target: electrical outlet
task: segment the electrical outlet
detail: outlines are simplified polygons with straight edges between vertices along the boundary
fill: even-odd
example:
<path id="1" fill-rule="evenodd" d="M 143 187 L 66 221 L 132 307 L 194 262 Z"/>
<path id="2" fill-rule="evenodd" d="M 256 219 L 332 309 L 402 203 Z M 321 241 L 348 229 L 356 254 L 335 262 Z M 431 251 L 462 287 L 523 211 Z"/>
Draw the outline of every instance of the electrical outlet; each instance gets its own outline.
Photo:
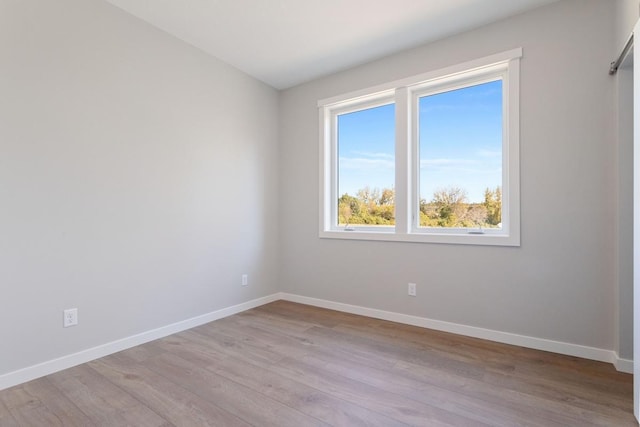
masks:
<path id="1" fill-rule="evenodd" d="M 248 274 L 244 274 L 242 275 L 241 284 L 243 286 L 247 286 L 248 284 Z"/>
<path id="2" fill-rule="evenodd" d="M 408 283 L 408 295 L 411 296 L 416 296 L 416 284 L 414 283 Z"/>
<path id="3" fill-rule="evenodd" d="M 77 308 L 71 308 L 73 309 L 68 309 L 64 310 L 63 315 L 63 327 L 67 327 L 74 326 L 78 324 L 78 312 Z"/>

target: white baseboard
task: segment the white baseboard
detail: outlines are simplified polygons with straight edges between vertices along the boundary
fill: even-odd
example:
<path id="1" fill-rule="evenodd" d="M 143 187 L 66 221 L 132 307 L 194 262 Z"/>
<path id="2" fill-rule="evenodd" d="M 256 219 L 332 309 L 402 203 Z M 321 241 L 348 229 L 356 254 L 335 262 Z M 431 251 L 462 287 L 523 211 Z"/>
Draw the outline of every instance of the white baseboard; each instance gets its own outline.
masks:
<path id="1" fill-rule="evenodd" d="M 0 375 L 0 390 L 4 389 L 87 362 L 142 344 L 266 304 L 280 299 L 359 315 L 478 338 L 535 349 L 612 363 L 619 372 L 633 373 L 633 360 L 622 359 L 613 351 L 508 333 L 415 316 L 330 301 L 286 293 L 276 293 L 271 295 L 215 311 L 199 316 L 108 343 L 15 371 Z"/>
<path id="2" fill-rule="evenodd" d="M 375 318 L 441 331 L 513 345 L 604 362 L 612 363 L 619 372 L 633 373 L 633 360 L 620 359 L 614 351 L 516 334 L 492 330 L 415 316 L 364 307 L 286 293 L 280 293 L 280 298 L 284 300 Z"/>
<path id="3" fill-rule="evenodd" d="M 614 366 L 617 370 L 621 372 L 633 374 L 633 360 L 620 358 L 616 353 L 615 355 L 615 361 L 613 362 Z"/>
<path id="4" fill-rule="evenodd" d="M 128 337 L 35 365 L 15 371 L 0 375 L 0 390 L 4 389 L 47 375 L 102 357 L 176 333 L 263 305 L 280 299 L 280 293 L 271 295 L 222 309 Z"/>

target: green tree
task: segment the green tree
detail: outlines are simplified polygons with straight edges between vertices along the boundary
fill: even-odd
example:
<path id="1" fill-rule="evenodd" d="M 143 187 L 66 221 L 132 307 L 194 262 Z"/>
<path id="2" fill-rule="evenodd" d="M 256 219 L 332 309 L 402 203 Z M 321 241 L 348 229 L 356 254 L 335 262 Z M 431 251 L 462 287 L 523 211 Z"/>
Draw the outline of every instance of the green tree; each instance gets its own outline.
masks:
<path id="1" fill-rule="evenodd" d="M 387 189 L 383 189 L 381 193 L 378 201 L 380 206 L 394 206 L 395 202 L 395 193 L 394 189 L 390 189 L 386 188 Z"/>
<path id="2" fill-rule="evenodd" d="M 375 188 L 365 187 L 357 191 L 356 196 L 345 194 L 338 199 L 338 220 L 340 225 L 393 225 L 395 222 L 395 193 L 394 189 L 386 188 L 381 189 Z"/>
<path id="3" fill-rule="evenodd" d="M 360 200 L 352 196 L 345 194 L 339 198 L 338 208 L 339 222 L 340 225 L 346 225 L 350 224 L 359 223 L 362 212 L 364 208 Z"/>
<path id="4" fill-rule="evenodd" d="M 468 203 L 467 193 L 464 189 L 457 187 L 450 187 L 437 190 L 430 201 L 421 198 L 419 207 L 420 227 L 433 227 L 488 228 L 498 226 L 501 222 L 501 188 L 497 187 L 493 190 L 486 188 L 484 195 L 484 202 L 476 203 Z M 355 196 L 344 194 L 338 200 L 338 220 L 340 225 L 395 225 L 395 192 L 393 188 L 376 188 L 364 187 L 356 192 Z"/>
<path id="5" fill-rule="evenodd" d="M 437 222 L 439 227 L 454 227 L 459 226 L 460 220 L 464 218 L 464 214 L 467 206 L 467 196 L 466 191 L 458 187 L 449 187 L 451 188 L 440 189 L 435 192 L 431 202 L 435 207 L 438 218 Z"/>
<path id="6" fill-rule="evenodd" d="M 501 211 L 502 203 L 502 196 L 501 187 L 497 186 L 494 190 L 487 188 L 484 194 L 484 205 L 487 211 L 487 223 L 490 225 L 495 226 L 499 225 L 502 221 L 502 215 Z"/>

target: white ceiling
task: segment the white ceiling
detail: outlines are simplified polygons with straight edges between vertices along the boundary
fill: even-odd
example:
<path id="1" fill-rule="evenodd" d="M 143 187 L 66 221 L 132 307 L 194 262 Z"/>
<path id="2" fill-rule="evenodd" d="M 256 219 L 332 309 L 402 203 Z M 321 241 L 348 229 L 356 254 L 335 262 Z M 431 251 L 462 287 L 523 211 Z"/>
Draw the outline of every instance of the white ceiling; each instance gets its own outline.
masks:
<path id="1" fill-rule="evenodd" d="M 111 3 L 259 79 L 278 89 L 286 88 L 402 50 L 475 28 L 558 0 L 106 0 Z"/>

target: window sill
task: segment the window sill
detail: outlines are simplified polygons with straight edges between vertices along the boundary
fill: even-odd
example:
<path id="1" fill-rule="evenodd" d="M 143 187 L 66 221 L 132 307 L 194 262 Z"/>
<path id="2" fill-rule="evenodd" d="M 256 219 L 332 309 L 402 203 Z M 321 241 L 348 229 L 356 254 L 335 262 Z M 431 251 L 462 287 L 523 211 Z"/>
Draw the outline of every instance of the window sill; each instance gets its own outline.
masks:
<path id="1" fill-rule="evenodd" d="M 398 233 L 392 230 L 388 231 L 361 231 L 356 229 L 351 231 L 339 230 L 322 230 L 319 234 L 320 238 L 332 239 L 355 240 L 380 241 L 422 243 L 443 244 L 478 245 L 493 246 L 512 246 L 516 247 L 520 246 L 519 236 L 508 235 L 504 234 L 471 234 L 467 233 L 463 234 L 428 233 Z"/>

